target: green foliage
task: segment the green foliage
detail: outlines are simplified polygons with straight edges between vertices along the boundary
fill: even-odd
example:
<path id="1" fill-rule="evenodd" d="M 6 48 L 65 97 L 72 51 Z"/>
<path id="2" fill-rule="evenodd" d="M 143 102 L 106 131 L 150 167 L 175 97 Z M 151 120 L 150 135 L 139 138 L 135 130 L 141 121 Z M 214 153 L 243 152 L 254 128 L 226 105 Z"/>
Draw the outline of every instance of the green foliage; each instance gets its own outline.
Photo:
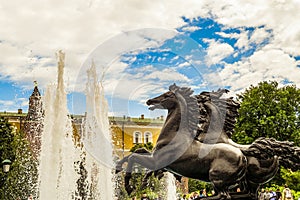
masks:
<path id="1" fill-rule="evenodd" d="M 206 189 L 207 193 L 210 193 L 213 189 L 212 184 L 210 183 L 205 182 L 195 179 L 193 179 L 189 178 L 188 187 L 189 185 L 189 192 L 195 192 L 195 191 L 199 192 L 201 190 Z"/>
<path id="2" fill-rule="evenodd" d="M 13 141 L 14 136 L 12 127 L 11 126 L 6 119 L 5 119 L 1 117 L 0 120 L 0 159 L 1 162 L 6 159 L 8 159 L 12 161 L 14 161 L 15 158 L 13 152 L 13 148 L 11 145 L 11 144 Z"/>
<path id="3" fill-rule="evenodd" d="M 129 196 L 126 191 L 124 187 L 124 179 L 125 173 L 121 173 L 116 176 L 116 196 L 117 196 L 119 200 L 131 200 L 132 197 L 137 197 L 137 199 L 141 198 L 142 194 L 146 193 L 151 200 L 156 198 L 159 196 L 163 197 L 167 195 L 166 194 L 165 187 L 166 189 L 164 178 L 160 180 L 152 175 L 148 179 L 146 187 L 142 188 L 142 184 L 143 178 L 146 172 L 145 169 L 138 165 L 135 165 L 134 168 L 135 169 L 138 169 L 136 173 L 135 171 L 132 173 L 132 177 L 130 181 L 130 184 L 134 186 L 135 190 Z"/>
<path id="4" fill-rule="evenodd" d="M 274 81 L 270 82 L 261 82 L 256 86 L 252 86 L 243 93 L 238 95 L 238 99 L 241 103 L 241 106 L 239 110 L 239 115 L 235 128 L 235 133 L 232 138 L 238 143 L 243 144 L 249 144 L 259 137 L 272 137 L 278 140 L 285 141 L 293 141 L 298 147 L 300 143 L 300 90 L 293 85 L 279 87 L 278 83 Z M 272 182 L 268 183 L 269 186 L 275 183 L 278 185 L 288 184 L 295 189 L 300 189 L 300 181 L 299 172 L 291 173 L 290 171 L 282 169 L 275 177 Z"/>
<path id="5" fill-rule="evenodd" d="M 36 191 L 37 175 L 37 162 L 34 158 L 30 149 L 29 144 L 25 137 L 23 133 L 14 133 L 9 123 L 4 119 L 0 119 L 0 137 L 1 145 L 0 144 L 1 152 L 1 161 L 8 158 L 12 161 L 11 169 L 8 173 L 4 173 L 1 168 L 0 173 L 1 183 L 0 191 L 1 199 L 8 199 L 27 198 L 29 194 L 35 195 Z"/>
<path id="6" fill-rule="evenodd" d="M 143 143 L 139 143 L 134 145 L 130 150 L 130 152 L 134 152 L 135 150 L 140 148 L 144 148 L 150 151 L 153 149 L 153 144 L 150 142 L 149 142 L 145 144 Z"/>
<path id="7" fill-rule="evenodd" d="M 141 166 L 136 164 L 133 168 L 132 179 L 131 177 L 130 184 L 132 185 L 136 188 L 135 189 L 129 197 L 124 187 L 124 178 L 125 174 L 118 174 L 116 179 L 116 194 L 120 200 L 128 200 L 132 198 L 132 197 L 136 197 L 139 199 L 142 195 L 142 194 L 146 193 L 150 199 L 154 199 L 158 197 L 159 196 L 165 196 L 165 189 L 164 179 L 160 180 L 152 175 L 148 178 L 147 184 L 145 188 L 142 188 L 142 183 L 146 170 Z M 149 142 L 149 143 L 144 144 L 140 143 L 141 144 L 135 144 L 130 150 L 130 152 L 134 152 L 135 150 L 140 148 L 144 148 L 150 151 L 153 149 L 153 144 Z"/>
<path id="8" fill-rule="evenodd" d="M 143 178 L 145 174 L 145 170 L 144 169 L 139 167 L 139 171 L 138 173 L 134 173 L 131 182 L 132 182 L 131 184 L 135 185 L 136 189 L 132 194 L 131 196 L 137 196 L 139 199 L 145 192 L 149 197 L 149 198 L 153 199 L 153 198 L 158 196 L 162 191 L 164 191 L 163 187 L 164 187 L 162 182 L 155 177 L 153 176 L 155 175 L 150 176 L 148 180 L 147 185 L 145 188 L 141 188 Z"/>
<path id="9" fill-rule="evenodd" d="M 290 189 L 292 189 L 296 191 L 299 191 L 300 187 L 300 171 L 293 172 L 287 169 L 281 168 L 281 171 L 280 171 L 282 175 L 282 177 L 288 185 Z"/>
<path id="10" fill-rule="evenodd" d="M 257 137 L 272 137 L 278 140 L 285 140 L 294 141 L 296 145 L 300 145 L 300 121 L 299 117 L 300 109 L 300 90 L 293 86 L 279 87 L 277 82 L 262 82 L 257 85 L 259 86 L 252 86 L 237 98 L 241 101 L 241 106 L 239 110 L 240 115 L 237 121 L 233 138 L 236 141 L 240 143 L 247 144 L 252 143 Z"/>

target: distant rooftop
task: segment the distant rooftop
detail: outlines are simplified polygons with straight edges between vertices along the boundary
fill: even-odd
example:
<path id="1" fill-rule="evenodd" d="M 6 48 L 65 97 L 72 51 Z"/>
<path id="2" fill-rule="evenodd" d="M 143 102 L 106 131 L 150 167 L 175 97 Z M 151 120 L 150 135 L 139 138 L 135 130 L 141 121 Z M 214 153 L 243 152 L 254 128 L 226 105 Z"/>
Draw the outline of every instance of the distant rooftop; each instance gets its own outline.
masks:
<path id="1" fill-rule="evenodd" d="M 10 117 L 8 116 L 15 117 L 26 117 L 27 115 L 27 113 L 19 112 L 10 112 L 2 111 L 4 112 L 0 112 L 0 117 Z"/>
<path id="2" fill-rule="evenodd" d="M 119 123 L 121 122 L 138 124 L 140 123 L 143 124 L 152 123 L 156 124 L 160 124 L 164 123 L 164 119 L 161 115 L 161 117 L 153 118 L 144 118 L 142 114 L 141 117 L 131 117 L 127 116 L 124 118 L 125 117 L 121 117 L 109 116 L 109 121 Z M 10 112 L 4 111 L 0 112 L 0 117 L 26 117 L 27 115 L 28 114 L 21 111 L 23 110 L 20 109 L 16 112 Z M 77 119 L 84 118 L 85 115 L 80 115 L 76 114 L 76 115 L 71 114 L 70 116 L 73 118 Z"/>

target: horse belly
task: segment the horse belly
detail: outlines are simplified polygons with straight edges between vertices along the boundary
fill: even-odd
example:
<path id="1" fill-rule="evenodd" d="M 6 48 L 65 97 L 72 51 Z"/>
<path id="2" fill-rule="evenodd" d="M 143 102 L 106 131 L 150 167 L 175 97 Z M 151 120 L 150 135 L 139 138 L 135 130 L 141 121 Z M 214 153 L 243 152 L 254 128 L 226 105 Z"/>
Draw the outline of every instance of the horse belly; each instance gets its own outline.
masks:
<path id="1" fill-rule="evenodd" d="M 204 181 L 209 182 L 209 176 L 210 164 L 209 162 L 200 164 L 199 159 L 200 158 L 196 158 L 185 162 L 175 162 L 170 165 L 167 169 L 171 172 L 175 174 L 190 178 L 196 179 Z"/>

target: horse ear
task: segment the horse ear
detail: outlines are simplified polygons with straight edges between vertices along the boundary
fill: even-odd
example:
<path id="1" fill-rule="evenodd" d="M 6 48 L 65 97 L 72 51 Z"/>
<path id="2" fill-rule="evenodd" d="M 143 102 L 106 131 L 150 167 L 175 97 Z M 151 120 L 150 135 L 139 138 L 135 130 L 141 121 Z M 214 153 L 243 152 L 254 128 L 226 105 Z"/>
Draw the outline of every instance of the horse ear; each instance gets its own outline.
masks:
<path id="1" fill-rule="evenodd" d="M 174 91 L 178 90 L 178 86 L 176 86 L 175 82 L 174 84 L 169 86 L 169 90 L 173 92 L 176 92 Z"/>

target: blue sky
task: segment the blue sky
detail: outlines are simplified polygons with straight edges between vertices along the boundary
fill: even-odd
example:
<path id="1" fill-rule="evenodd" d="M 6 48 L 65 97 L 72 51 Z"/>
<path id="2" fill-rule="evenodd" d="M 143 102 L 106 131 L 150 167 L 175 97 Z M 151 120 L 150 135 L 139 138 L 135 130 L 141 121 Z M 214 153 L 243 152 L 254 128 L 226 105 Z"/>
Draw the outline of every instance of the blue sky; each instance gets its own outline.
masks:
<path id="1" fill-rule="evenodd" d="M 47 1 L 42 4 L 31 2 L 20 8 L 15 0 L 5 3 L 0 7 L 1 27 L 8 27 L 0 30 L 0 111 L 15 111 L 19 108 L 28 109 L 28 98 L 33 88 L 33 81 L 37 80 L 43 95 L 48 85 L 56 82 L 56 52 L 61 48 L 66 54 L 65 85 L 68 96 L 68 108 L 70 113 L 82 113 L 86 110 L 84 92 L 86 77 L 86 71 L 94 61 L 100 80 L 104 72 L 103 84 L 110 109 L 110 115 L 123 116 L 121 115 L 138 116 L 143 113 L 148 117 L 156 117 L 166 113 L 161 111 L 150 112 L 145 105 L 146 100 L 167 91 L 169 84 L 192 87 L 195 93 L 222 88 L 228 88 L 233 96 L 248 87 L 262 81 L 277 80 L 281 85 L 290 84 L 300 85 L 300 26 L 299 1 L 252 1 L 242 0 L 229 2 L 225 1 L 195 0 L 181 1 L 140 1 L 134 0 L 122 1 L 114 0 L 105 2 L 80 0 L 70 3 L 59 4 L 55 1 Z"/>

